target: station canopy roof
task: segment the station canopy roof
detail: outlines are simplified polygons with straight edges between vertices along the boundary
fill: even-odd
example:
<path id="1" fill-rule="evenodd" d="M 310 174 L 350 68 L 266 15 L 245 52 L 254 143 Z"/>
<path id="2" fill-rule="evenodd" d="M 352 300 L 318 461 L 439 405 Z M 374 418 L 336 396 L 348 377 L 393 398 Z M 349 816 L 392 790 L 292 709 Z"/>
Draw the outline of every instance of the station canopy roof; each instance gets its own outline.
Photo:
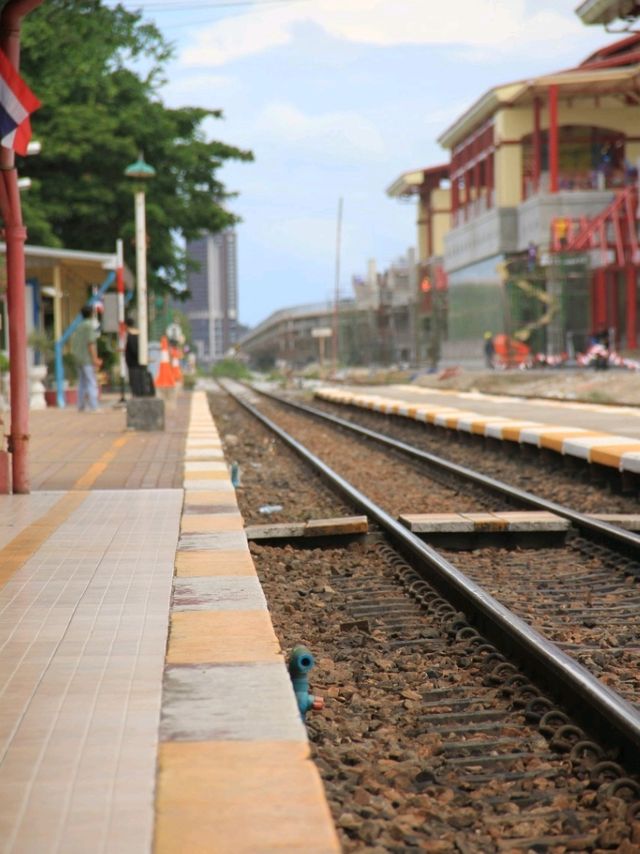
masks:
<path id="1" fill-rule="evenodd" d="M 576 14 L 580 17 L 585 24 L 608 24 L 618 20 L 632 20 L 640 17 L 640 2 L 636 0 L 584 0 L 576 10 Z"/>
<path id="2" fill-rule="evenodd" d="M 576 67 L 531 79 L 507 84 L 491 89 L 477 101 L 437 139 L 444 148 L 452 148 L 470 134 L 476 127 L 503 107 L 532 103 L 535 98 L 546 94 L 550 85 L 556 84 L 565 97 L 585 95 L 594 96 L 617 95 L 630 97 L 640 104 L 640 33 L 636 33 L 600 49 L 592 54 Z"/>
<path id="3" fill-rule="evenodd" d="M 449 177 L 449 164 L 441 164 L 431 167 L 408 171 L 401 174 L 387 189 L 387 195 L 393 198 L 398 198 L 409 197 L 420 193 L 421 190 L 431 190 L 439 186 L 440 181 Z"/>
<path id="4" fill-rule="evenodd" d="M 52 278 L 54 268 L 58 267 L 62 271 L 77 280 L 95 284 L 100 284 L 109 272 L 116 270 L 116 254 L 48 247 L 25 244 L 25 251 L 26 277 L 37 276 L 44 282 L 49 282 Z M 6 248 L 5 244 L 0 242 L 0 285 L 5 280 L 5 258 Z M 133 277 L 126 264 L 123 269 L 125 285 L 130 289 L 133 285 Z"/>

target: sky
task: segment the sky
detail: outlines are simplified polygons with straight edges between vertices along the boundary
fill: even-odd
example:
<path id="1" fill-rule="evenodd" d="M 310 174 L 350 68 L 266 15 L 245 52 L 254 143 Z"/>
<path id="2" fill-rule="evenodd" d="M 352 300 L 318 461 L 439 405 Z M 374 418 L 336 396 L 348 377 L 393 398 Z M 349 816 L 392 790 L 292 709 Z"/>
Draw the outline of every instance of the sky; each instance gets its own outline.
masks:
<path id="1" fill-rule="evenodd" d="M 476 99 L 497 84 L 573 66 L 598 47 L 615 39 L 599 27 L 585 27 L 574 13 L 579 0 L 254 0 L 182 0 L 178 14 L 174 0 L 144 0 L 136 4 L 176 47 L 161 96 L 170 107 L 191 105 L 223 110 L 224 120 L 206 120 L 207 136 L 254 151 L 255 163 L 226 163 L 219 175 L 227 188 L 240 194 L 228 204 L 238 216 L 239 320 L 253 327 L 277 309 L 305 303 L 331 301 L 335 290 L 338 199 L 343 199 L 340 263 L 340 296 L 351 296 L 351 276 L 365 273 L 368 259 L 375 258 L 380 271 L 415 244 L 415 204 L 388 198 L 386 189 L 402 172 L 448 161 L 436 138 Z"/>

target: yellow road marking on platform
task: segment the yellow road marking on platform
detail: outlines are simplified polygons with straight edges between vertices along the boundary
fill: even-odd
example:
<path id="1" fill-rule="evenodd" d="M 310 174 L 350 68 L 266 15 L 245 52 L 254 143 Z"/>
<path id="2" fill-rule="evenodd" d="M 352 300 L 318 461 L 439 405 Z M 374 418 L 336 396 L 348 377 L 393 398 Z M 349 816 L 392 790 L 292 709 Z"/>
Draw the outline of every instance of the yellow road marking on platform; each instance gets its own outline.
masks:
<path id="1" fill-rule="evenodd" d="M 101 458 L 90 466 L 88 470 L 74 483 L 72 489 L 88 489 L 92 487 L 98 478 L 106 469 L 109 464 L 116 455 L 118 450 L 131 439 L 129 435 L 124 435 L 114 441 L 111 448 L 103 454 Z"/>
<path id="2" fill-rule="evenodd" d="M 49 538 L 86 499 L 88 493 L 76 492 L 66 494 L 43 516 L 37 519 L 29 525 L 0 550 L 0 587 L 4 586 L 17 571 L 28 561 L 43 544 Z"/>
<path id="3" fill-rule="evenodd" d="M 111 448 L 80 477 L 74 484 L 71 491 L 62 496 L 49 511 L 26 527 L 0 550 L 0 587 L 4 586 L 10 579 L 36 552 L 44 543 L 69 517 L 85 500 L 91 487 L 106 468 L 121 447 L 129 440 L 130 436 L 122 436 L 114 441 Z"/>

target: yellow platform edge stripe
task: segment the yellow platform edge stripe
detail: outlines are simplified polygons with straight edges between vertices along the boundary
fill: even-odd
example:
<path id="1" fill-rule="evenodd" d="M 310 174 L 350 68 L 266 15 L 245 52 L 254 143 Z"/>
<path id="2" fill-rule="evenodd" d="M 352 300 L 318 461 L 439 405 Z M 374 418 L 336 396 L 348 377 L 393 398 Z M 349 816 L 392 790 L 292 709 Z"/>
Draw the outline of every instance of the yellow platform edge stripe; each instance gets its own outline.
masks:
<path id="1" fill-rule="evenodd" d="M 227 742 L 223 740 L 196 742 L 173 740 L 159 744 L 155 815 L 154 852 L 161 854 L 213 851 L 232 854 L 252 854 L 257 851 L 293 850 L 313 854 L 338 854 L 341 849 L 318 770 L 310 758 L 308 742 L 240 741 Z M 281 660 L 281 650 L 267 609 L 242 611 L 184 611 L 171 613 L 166 665 L 230 664 L 237 665 Z M 182 533 L 222 533 L 244 527 L 234 490 L 221 492 L 186 488 L 181 525 Z M 177 551 L 176 558 L 176 577 L 205 577 L 215 575 L 257 575 L 247 544 L 243 548 Z M 218 435 L 203 392 L 192 394 L 192 409 L 188 437 Z M 223 514 L 199 513 L 192 510 L 212 504 L 230 509 Z M 295 803 L 296 807 L 282 816 L 282 803 Z M 215 478 L 214 473 L 204 472 L 203 479 Z M 230 483 L 229 473 L 219 473 Z"/>
<path id="2" fill-rule="evenodd" d="M 484 415 L 446 406 L 436 406 L 364 394 L 348 394 L 348 404 L 367 409 L 371 409 L 389 414 L 397 414 L 417 420 L 439 425 L 447 429 L 456 429 L 491 438 L 522 443 L 522 432 L 538 433 L 537 442 L 531 444 L 559 453 L 584 459 L 589 462 L 616 468 L 625 472 L 625 454 L 640 453 L 640 441 L 626 446 L 618 444 L 588 448 L 586 458 L 565 445 L 565 441 L 572 438 L 603 438 L 610 436 L 614 441 L 619 438 L 616 434 L 576 427 L 564 427 L 509 418 L 507 425 L 488 434 L 488 424 L 497 425 L 502 417 Z M 316 397 L 336 403 L 346 402 L 347 394 L 330 388 L 321 388 L 314 391 Z M 640 467 L 634 457 L 635 465 L 630 470 L 637 472 Z"/>

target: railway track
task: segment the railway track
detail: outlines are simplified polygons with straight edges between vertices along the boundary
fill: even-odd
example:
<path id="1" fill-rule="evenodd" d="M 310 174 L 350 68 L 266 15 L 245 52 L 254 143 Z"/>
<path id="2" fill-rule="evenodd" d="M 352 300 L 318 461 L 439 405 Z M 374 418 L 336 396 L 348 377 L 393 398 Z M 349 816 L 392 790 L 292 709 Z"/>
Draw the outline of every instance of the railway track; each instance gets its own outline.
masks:
<path id="1" fill-rule="evenodd" d="M 405 457 L 426 466 L 443 475 L 457 480 L 467 488 L 471 485 L 478 486 L 484 491 L 497 496 L 508 506 L 513 503 L 517 506 L 533 508 L 553 513 L 568 519 L 575 527 L 604 542 L 629 553 L 634 557 L 640 555 L 640 537 L 635 533 L 625 531 L 614 525 L 594 518 L 569 506 L 533 493 L 437 455 L 359 424 L 315 408 L 307 406 L 261 391 L 260 393 L 272 401 L 350 432 L 364 439 L 369 439 L 381 446 L 398 452 Z"/>
<path id="2" fill-rule="evenodd" d="M 314 398 L 312 410 L 339 416 L 343 420 L 372 430 L 463 467 L 467 467 L 556 503 L 568 506 L 586 514 L 604 512 L 605 505 L 609 512 L 637 513 L 639 508 L 637 492 L 622 492 L 617 472 L 613 471 L 608 479 L 606 469 L 581 464 L 577 459 L 544 448 L 539 449 L 525 443 L 509 442 L 446 428 L 427 422 L 417 421 L 358 407 L 332 403 L 321 398 Z"/>
<path id="3" fill-rule="evenodd" d="M 445 844 L 459 847 L 426 848 L 430 850 L 495 850 L 501 850 L 499 839 L 508 839 L 513 850 L 546 850 L 550 846 L 565 846 L 564 850 L 593 850 L 630 840 L 635 822 L 638 782 L 625 778 L 624 764 L 632 766 L 638 755 L 640 719 L 636 710 L 490 595 L 462 573 L 447 556 L 440 555 L 339 476 L 332 479 L 339 489 L 385 531 L 395 548 L 381 541 L 361 547 L 369 552 L 357 560 L 358 571 L 333 569 L 324 595 L 345 601 L 342 626 L 346 632 L 356 632 L 358 638 L 373 635 L 401 670 L 409 653 L 413 661 L 426 654 L 430 663 L 447 656 L 450 663 L 439 669 L 416 665 L 423 672 L 419 683 L 408 689 L 411 721 L 404 720 L 405 735 L 435 746 L 432 764 L 416 771 L 409 786 L 421 797 L 431 787 L 428 799 L 454 789 L 452 821 L 466 840 L 452 838 Z M 482 825 L 483 843 L 477 847 L 464 828 Z M 279 550 L 260 549 L 259 563 L 268 563 Z M 313 465 L 327 478 L 332 477 L 328 467 L 312 455 Z M 249 411 L 271 430 L 276 426 L 251 406 Z M 347 819 L 343 829 L 348 838 L 360 838 Z M 559 808 L 557 800 L 570 792 L 571 806 Z M 305 453 L 297 442 L 279 433 L 300 454 Z M 549 696 L 563 698 L 566 711 L 559 709 Z M 478 809 L 479 796 L 491 809 Z M 435 671 L 449 674 L 445 679 L 434 677 Z M 473 626 L 459 612 L 461 606 Z M 599 732 L 601 745 L 592 739 Z"/>

